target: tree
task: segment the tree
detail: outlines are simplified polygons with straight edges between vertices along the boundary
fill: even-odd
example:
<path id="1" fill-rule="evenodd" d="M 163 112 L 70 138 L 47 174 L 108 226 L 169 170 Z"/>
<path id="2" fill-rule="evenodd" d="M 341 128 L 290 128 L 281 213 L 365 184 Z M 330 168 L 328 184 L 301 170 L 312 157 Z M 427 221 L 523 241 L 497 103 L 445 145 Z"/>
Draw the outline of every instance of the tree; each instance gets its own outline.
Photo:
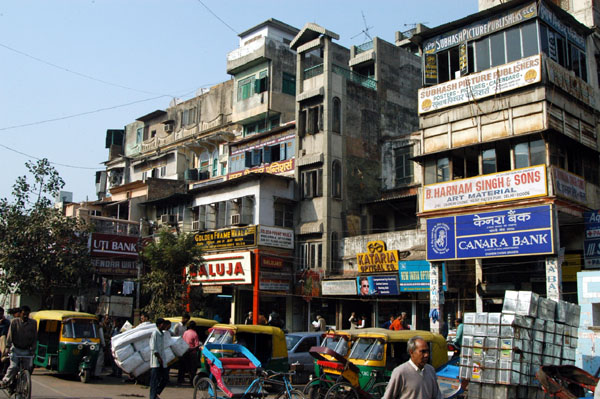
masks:
<path id="1" fill-rule="evenodd" d="M 185 267 L 202 261 L 200 248 L 196 244 L 193 234 L 186 233 L 178 235 L 167 230 L 161 230 L 158 234 L 158 239 L 147 245 L 142 252 L 142 258 L 145 266 L 151 269 L 142 277 L 142 293 L 149 295 L 149 302 L 143 309 L 149 313 L 161 317 L 179 315 L 184 311 L 184 298 L 186 294 L 186 287 L 184 273 Z"/>
<path id="2" fill-rule="evenodd" d="M 64 216 L 60 210 L 53 207 L 51 198 L 55 197 L 64 186 L 64 182 L 46 158 L 33 163 L 29 161 L 25 164 L 31 177 L 23 176 L 17 178 L 12 191 L 14 202 L 4 198 L 0 199 L 0 271 L 3 275 L 0 279 L 0 292 L 5 294 L 11 292 L 41 297 L 40 307 L 51 306 L 52 295 L 58 292 L 85 288 L 91 281 L 92 266 L 87 245 L 86 226 L 76 219 Z"/>

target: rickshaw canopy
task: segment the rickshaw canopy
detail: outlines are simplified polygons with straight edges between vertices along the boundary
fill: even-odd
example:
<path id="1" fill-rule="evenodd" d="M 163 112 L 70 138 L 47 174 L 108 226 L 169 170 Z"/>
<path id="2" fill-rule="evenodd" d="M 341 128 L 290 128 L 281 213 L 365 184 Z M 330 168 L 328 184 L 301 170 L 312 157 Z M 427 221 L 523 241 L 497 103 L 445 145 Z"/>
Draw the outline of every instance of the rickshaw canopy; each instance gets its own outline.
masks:
<path id="1" fill-rule="evenodd" d="M 217 324 L 216 320 L 202 318 L 198 317 L 190 317 L 190 321 L 194 321 L 195 322 L 197 327 L 211 327 Z M 171 322 L 172 323 L 176 323 L 181 321 L 181 316 L 177 317 L 166 317 L 165 320 L 167 320 Z"/>
<path id="2" fill-rule="evenodd" d="M 44 320 L 52 320 L 61 321 L 67 319 L 75 318 L 88 319 L 98 319 L 95 315 L 88 313 L 72 311 L 62 310 L 42 310 L 31 313 L 31 317 L 37 321 Z"/>
<path id="3" fill-rule="evenodd" d="M 215 324 L 211 330 L 227 330 L 232 331 L 235 336 L 238 333 L 261 334 L 272 336 L 272 354 L 273 358 L 287 358 L 288 354 L 284 331 L 277 327 L 260 325 L 230 324 Z"/>

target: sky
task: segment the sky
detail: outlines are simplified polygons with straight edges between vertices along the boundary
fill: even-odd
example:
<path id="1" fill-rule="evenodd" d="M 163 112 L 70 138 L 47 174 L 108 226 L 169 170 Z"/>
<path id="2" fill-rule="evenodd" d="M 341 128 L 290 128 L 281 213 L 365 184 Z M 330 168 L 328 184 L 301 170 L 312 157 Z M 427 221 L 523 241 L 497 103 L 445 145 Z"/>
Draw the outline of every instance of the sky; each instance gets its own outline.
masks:
<path id="1" fill-rule="evenodd" d="M 103 169 L 108 156 L 105 141 L 106 129 L 120 129 L 137 118 L 157 109 L 166 109 L 174 97 L 185 100 L 194 97 L 197 90 L 230 79 L 226 71 L 226 54 L 238 47 L 238 34 L 270 18 L 275 18 L 300 29 L 308 22 L 316 23 L 340 36 L 339 44 L 348 47 L 370 41 L 364 32 L 394 43 L 395 32 L 410 30 L 416 22 L 434 27 L 477 12 L 477 0 L 361 1 L 348 0 L 294 1 L 280 0 L 230 1 L 204 0 L 1 0 L 0 9 L 0 198 L 11 197 L 12 187 L 17 177 L 26 174 L 25 161 L 46 158 L 52 163 L 66 183 L 63 190 L 73 192 L 73 201 L 95 200 L 95 172 Z"/>

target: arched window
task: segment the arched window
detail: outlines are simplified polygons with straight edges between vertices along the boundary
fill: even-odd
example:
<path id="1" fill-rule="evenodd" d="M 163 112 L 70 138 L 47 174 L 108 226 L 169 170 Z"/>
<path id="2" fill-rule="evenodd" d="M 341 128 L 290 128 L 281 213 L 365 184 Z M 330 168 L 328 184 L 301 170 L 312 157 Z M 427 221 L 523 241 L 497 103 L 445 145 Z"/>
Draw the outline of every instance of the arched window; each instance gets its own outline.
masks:
<path id="1" fill-rule="evenodd" d="M 333 175 L 332 184 L 332 196 L 335 198 L 341 198 L 342 194 L 342 173 L 341 162 L 338 160 L 334 160 L 332 166 L 332 177 Z"/>
<path id="2" fill-rule="evenodd" d="M 333 114 L 332 131 L 337 133 L 341 133 L 341 102 L 339 98 L 338 97 L 334 97 L 332 102 L 333 110 Z"/>

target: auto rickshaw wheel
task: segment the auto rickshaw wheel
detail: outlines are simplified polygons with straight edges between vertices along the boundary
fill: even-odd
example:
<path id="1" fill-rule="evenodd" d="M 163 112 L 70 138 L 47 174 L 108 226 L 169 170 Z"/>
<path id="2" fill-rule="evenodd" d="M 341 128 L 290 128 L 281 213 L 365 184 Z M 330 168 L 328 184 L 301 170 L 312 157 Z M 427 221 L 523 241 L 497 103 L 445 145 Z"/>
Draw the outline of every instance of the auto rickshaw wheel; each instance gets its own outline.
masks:
<path id="1" fill-rule="evenodd" d="M 374 384 L 372 388 L 369 391 L 370 394 L 372 399 L 381 399 L 384 395 L 388 383 L 383 382 L 379 382 L 379 383 Z"/>
<path id="2" fill-rule="evenodd" d="M 303 393 L 306 399 L 324 399 L 327 392 L 333 383 L 322 379 L 315 379 L 308 382 L 303 389 L 302 393 Z"/>
<path id="3" fill-rule="evenodd" d="M 341 382 L 333 385 L 327 392 L 325 399 L 359 399 L 358 393 L 354 387 L 349 383 L 347 382 Z"/>
<path id="4" fill-rule="evenodd" d="M 306 399 L 305 395 L 300 391 L 295 389 L 292 390 L 288 392 L 285 388 L 284 390 L 277 395 L 275 399 Z"/>
<path id="5" fill-rule="evenodd" d="M 87 369 L 85 369 L 81 371 L 79 375 L 80 377 L 80 381 L 84 383 L 88 383 L 91 379 L 91 370 Z"/>
<path id="6" fill-rule="evenodd" d="M 200 378 L 194 386 L 193 399 L 217 399 L 217 390 L 216 386 L 212 380 L 208 378 L 204 377 Z"/>

